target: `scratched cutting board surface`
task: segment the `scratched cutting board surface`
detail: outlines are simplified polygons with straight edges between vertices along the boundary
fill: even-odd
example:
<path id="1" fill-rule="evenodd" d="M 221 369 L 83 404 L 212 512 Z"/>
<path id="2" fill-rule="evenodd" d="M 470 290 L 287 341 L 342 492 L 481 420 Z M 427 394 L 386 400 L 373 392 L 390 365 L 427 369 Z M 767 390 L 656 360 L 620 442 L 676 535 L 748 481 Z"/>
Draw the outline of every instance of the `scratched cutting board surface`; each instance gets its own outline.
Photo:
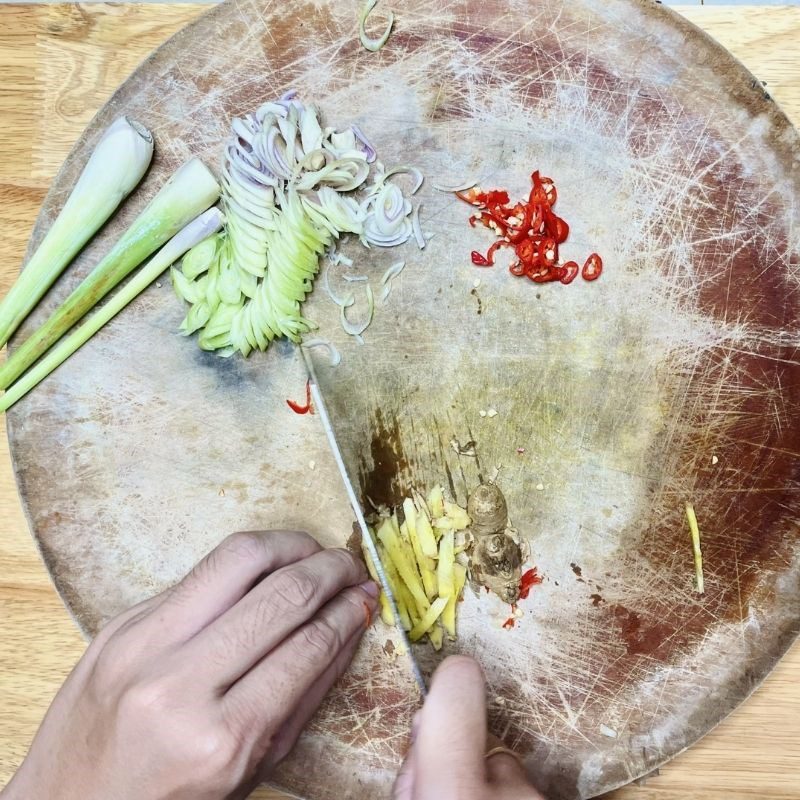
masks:
<path id="1" fill-rule="evenodd" d="M 353 2 L 293 4 L 224 3 L 166 44 L 129 79 L 88 128 L 53 185 L 33 236 L 40 239 L 102 129 L 121 112 L 140 120 L 155 132 L 158 156 L 144 184 L 63 278 L 20 333 L 27 334 L 66 295 L 181 161 L 195 154 L 217 167 L 231 119 L 292 88 L 319 107 L 328 124 L 360 123 L 388 165 L 411 162 L 430 179 L 419 193 L 424 230 L 436 234 L 424 251 L 368 253 L 352 242 L 343 247 L 377 288 L 385 267 L 403 257 L 408 264 L 358 347 L 338 327 L 337 310 L 321 290 L 306 308 L 344 355 L 338 369 L 319 369 L 347 462 L 366 496 L 392 502 L 408 487 L 443 482 L 462 504 L 469 489 L 498 470 L 512 518 L 545 580 L 521 606 L 525 615 L 511 632 L 500 627 L 508 612 L 495 597 L 468 592 L 459 610 L 459 640 L 445 649 L 475 654 L 487 671 L 492 728 L 522 754 L 552 798 L 587 797 L 644 774 L 704 734 L 754 689 L 796 635 L 800 624 L 798 456 L 800 213 L 799 137 L 750 74 L 698 31 L 658 5 L 635 2 L 410 2 L 398 7 L 396 29 L 384 50 L 372 55 L 358 45 Z M 302 395 L 303 374 L 294 349 L 280 342 L 265 356 L 222 360 L 175 334 L 183 310 L 163 278 L 8 415 L 21 496 L 55 582 L 81 626 L 91 633 L 108 617 L 178 578 L 230 529 L 304 527 L 329 546 L 346 543 L 353 518 L 316 416 L 293 416 L 283 400 Z M 404 747 L 417 696 L 403 661 L 386 654 L 387 629 L 375 626 L 352 667 L 276 778 L 280 786 L 312 799 L 386 797 Z M 572 226 L 564 258 L 602 253 L 606 270 L 598 282 L 539 286 L 469 264 L 469 251 L 486 249 L 488 232 L 467 227 L 468 208 L 430 186 L 473 178 L 523 194 L 533 167 L 556 179 L 559 212 Z M 693 592 L 693 563 L 682 511 L 693 500 L 703 529 L 706 595 Z M 450 440 L 477 442 L 477 459 L 457 455 Z M 421 647 L 418 654 L 427 672 L 444 656 Z"/>

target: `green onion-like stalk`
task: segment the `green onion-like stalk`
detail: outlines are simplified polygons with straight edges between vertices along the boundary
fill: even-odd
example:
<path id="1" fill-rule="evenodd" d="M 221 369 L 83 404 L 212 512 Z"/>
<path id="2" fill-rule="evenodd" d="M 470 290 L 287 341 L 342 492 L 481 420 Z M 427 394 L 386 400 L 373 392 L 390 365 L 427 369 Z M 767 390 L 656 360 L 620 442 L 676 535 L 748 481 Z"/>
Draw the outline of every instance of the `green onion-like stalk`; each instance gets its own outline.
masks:
<path id="1" fill-rule="evenodd" d="M 169 241 L 157 254 L 97 311 L 47 353 L 38 363 L 9 388 L 0 400 L 0 412 L 6 411 L 74 353 L 101 328 L 143 291 L 166 269 L 178 260 L 190 249 L 221 229 L 224 219 L 222 214 L 217 207 L 208 210 L 194 220 Z"/>
<path id="2" fill-rule="evenodd" d="M 0 388 L 5 390 L 110 291 L 148 257 L 178 232 L 189 222 L 216 202 L 220 193 L 220 187 L 211 172 L 197 159 L 192 159 L 181 167 L 170 179 L 106 256 L 69 296 L 53 315 L 14 352 L 0 369 Z"/>
<path id="3" fill-rule="evenodd" d="M 120 117 L 108 129 L 93 151 L 73 190 L 49 231 L 30 259 L 14 285 L 0 304 L 0 347 L 6 342 L 66 267 L 140 181 L 150 164 L 153 152 L 153 137 L 147 129 L 126 117 Z"/>

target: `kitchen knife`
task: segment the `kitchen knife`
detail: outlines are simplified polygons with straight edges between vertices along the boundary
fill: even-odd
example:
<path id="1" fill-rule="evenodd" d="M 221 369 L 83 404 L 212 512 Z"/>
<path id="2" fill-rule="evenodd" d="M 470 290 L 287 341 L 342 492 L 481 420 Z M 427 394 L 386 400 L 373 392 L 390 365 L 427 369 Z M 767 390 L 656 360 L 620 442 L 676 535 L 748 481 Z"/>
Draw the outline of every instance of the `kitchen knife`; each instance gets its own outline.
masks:
<path id="1" fill-rule="evenodd" d="M 320 390 L 312 360 L 306 348 L 300 347 L 307 371 L 311 395 L 315 409 L 320 419 L 342 479 L 352 508 L 361 531 L 363 541 L 371 557 L 383 591 L 391 608 L 396 627 L 409 659 L 413 675 L 424 698 L 427 693 L 426 684 L 412 650 L 409 638 L 401 623 L 395 598 L 385 572 L 377 547 L 369 529 L 355 491 L 354 485 L 349 476 Z"/>

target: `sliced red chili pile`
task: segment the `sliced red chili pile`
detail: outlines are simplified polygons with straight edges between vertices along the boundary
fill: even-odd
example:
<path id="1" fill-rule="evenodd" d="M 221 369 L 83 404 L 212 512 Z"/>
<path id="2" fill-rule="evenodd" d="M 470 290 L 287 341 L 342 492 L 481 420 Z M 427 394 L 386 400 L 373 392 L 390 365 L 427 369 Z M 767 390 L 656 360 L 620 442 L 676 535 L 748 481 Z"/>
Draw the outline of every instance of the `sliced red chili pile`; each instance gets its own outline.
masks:
<path id="1" fill-rule="evenodd" d="M 306 386 L 306 401 L 305 405 L 301 405 L 295 401 L 289 399 L 285 400 L 287 404 L 292 411 L 297 414 L 306 414 L 310 412 L 313 413 L 311 399 L 310 381 L 307 381 Z"/>
<path id="2" fill-rule="evenodd" d="M 557 190 L 551 178 L 541 176 L 538 170 L 531 175 L 532 187 L 527 200 L 511 204 L 508 193 L 502 190 L 483 191 L 478 188 L 456 193 L 458 197 L 479 209 L 469 220 L 471 227 L 480 223 L 494 232 L 498 238 L 484 255 L 476 250 L 471 253 L 472 264 L 483 267 L 493 266 L 496 252 L 501 248 L 512 248 L 516 257 L 509 269 L 513 275 L 527 278 L 536 283 L 559 281 L 564 284 L 570 284 L 579 273 L 586 282 L 596 280 L 602 272 L 602 260 L 597 253 L 591 254 L 581 270 L 575 260 L 559 264 L 559 247 L 568 237 L 570 225 L 552 211 L 557 199 Z"/>

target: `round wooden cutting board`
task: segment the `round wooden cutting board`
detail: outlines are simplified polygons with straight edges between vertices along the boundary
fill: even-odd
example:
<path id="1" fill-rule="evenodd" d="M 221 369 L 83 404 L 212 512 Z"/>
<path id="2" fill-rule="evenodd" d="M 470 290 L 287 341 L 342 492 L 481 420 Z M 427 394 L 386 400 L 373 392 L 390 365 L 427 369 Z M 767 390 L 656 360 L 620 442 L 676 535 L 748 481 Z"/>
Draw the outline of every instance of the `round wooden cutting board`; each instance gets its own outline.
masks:
<path id="1" fill-rule="evenodd" d="M 468 490 L 497 470 L 511 516 L 544 580 L 521 605 L 523 617 L 511 631 L 500 627 L 509 611 L 493 596 L 468 592 L 459 609 L 459 638 L 440 654 L 419 646 L 418 656 L 428 674 L 447 652 L 471 652 L 486 668 L 493 729 L 522 754 L 542 789 L 552 798 L 587 798 L 653 770 L 706 732 L 753 690 L 795 637 L 800 626 L 800 427 L 800 180 L 798 136 L 752 76 L 703 34 L 658 4 L 618 0 L 464 0 L 397 3 L 395 31 L 380 53 L 368 53 L 357 42 L 357 3 L 314 0 L 290 4 L 227 1 L 173 38 L 140 67 L 92 122 L 53 185 L 33 235 L 36 243 L 49 225 L 101 131 L 122 112 L 144 123 L 156 134 L 157 158 L 143 185 L 56 286 L 17 337 L 17 343 L 65 297 L 180 163 L 194 154 L 216 169 L 232 119 L 295 87 L 333 125 L 360 124 L 387 165 L 416 164 L 428 178 L 418 195 L 429 246 L 378 253 L 346 241 L 344 248 L 377 289 L 386 266 L 404 258 L 407 265 L 359 347 L 339 328 L 338 309 L 318 290 L 305 309 L 343 353 L 342 365 L 320 374 L 346 460 L 366 496 L 394 502 L 407 489 L 442 483 L 464 504 Z M 327 545 L 343 545 L 351 534 L 352 515 L 317 417 L 292 415 L 284 399 L 302 397 L 304 376 L 294 347 L 279 342 L 265 355 L 222 360 L 175 333 L 184 312 L 165 275 L 7 416 L 22 500 L 54 580 L 80 625 L 91 634 L 110 616 L 180 577 L 199 557 L 235 528 L 305 527 Z M 378 624 L 369 632 L 354 664 L 275 779 L 281 787 L 314 800 L 388 797 L 418 699 L 405 662 L 385 645 L 392 632 Z M 474 179 L 521 196 L 535 168 L 556 180 L 559 212 L 572 226 L 565 259 L 601 252 L 606 267 L 599 282 L 539 286 L 510 275 L 503 265 L 479 271 L 469 262 L 471 249 L 486 250 L 489 232 L 468 226 L 469 208 L 431 185 Z M 703 534 L 706 593 L 697 595 L 684 505 L 693 501 Z M 475 441 L 477 458 L 457 454 L 451 441 Z"/>

